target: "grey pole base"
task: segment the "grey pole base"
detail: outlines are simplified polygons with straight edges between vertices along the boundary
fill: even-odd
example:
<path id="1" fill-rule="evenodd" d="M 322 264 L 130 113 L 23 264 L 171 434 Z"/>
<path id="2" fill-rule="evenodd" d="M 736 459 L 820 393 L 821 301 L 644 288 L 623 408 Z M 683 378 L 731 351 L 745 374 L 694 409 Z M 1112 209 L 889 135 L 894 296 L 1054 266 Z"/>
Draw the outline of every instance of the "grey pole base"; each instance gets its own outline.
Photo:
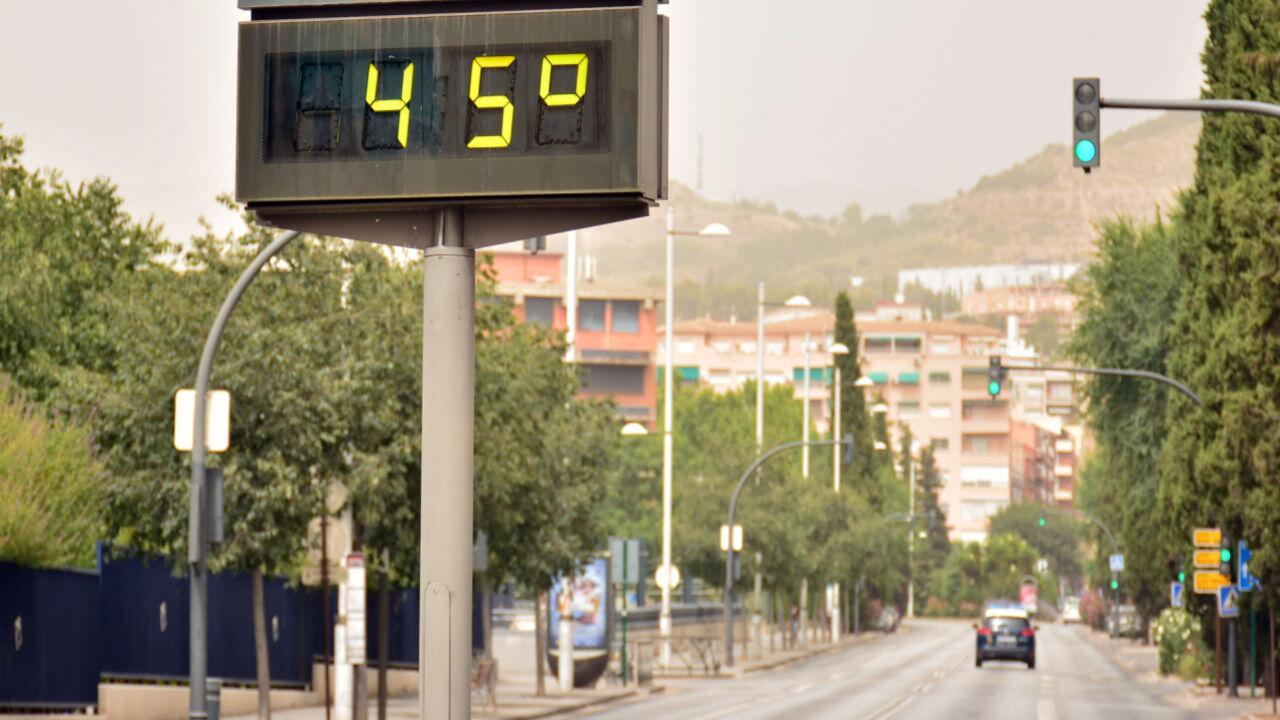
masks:
<path id="1" fill-rule="evenodd" d="M 467 720 L 470 716 L 470 690 L 473 510 L 475 252 L 462 246 L 461 211 L 445 210 L 437 214 L 437 245 L 427 249 L 424 258 L 420 558 L 421 596 L 419 704 L 421 720 Z"/>

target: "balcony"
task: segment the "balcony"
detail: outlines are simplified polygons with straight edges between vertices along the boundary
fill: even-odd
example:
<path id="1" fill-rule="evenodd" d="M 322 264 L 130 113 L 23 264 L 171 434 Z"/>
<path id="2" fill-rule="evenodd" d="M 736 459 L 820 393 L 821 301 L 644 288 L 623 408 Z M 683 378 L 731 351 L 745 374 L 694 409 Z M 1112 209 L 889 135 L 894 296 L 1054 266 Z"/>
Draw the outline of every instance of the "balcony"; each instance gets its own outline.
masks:
<path id="1" fill-rule="evenodd" d="M 1066 453 L 1068 454 L 1074 452 L 1074 443 L 1072 439 L 1059 439 L 1055 441 L 1054 448 L 1057 453 L 1062 454 Z"/>

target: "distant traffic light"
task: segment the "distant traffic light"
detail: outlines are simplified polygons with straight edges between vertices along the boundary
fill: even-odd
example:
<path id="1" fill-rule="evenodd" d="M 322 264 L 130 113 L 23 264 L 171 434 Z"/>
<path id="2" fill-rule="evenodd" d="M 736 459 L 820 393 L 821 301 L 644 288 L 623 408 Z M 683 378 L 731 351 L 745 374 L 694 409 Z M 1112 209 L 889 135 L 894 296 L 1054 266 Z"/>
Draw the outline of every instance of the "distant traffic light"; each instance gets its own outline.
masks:
<path id="1" fill-rule="evenodd" d="M 1073 82 L 1073 164 L 1088 173 L 1091 169 L 1100 165 L 1100 86 L 1098 78 L 1075 78 Z"/>
<path id="2" fill-rule="evenodd" d="M 1227 563 L 1231 562 L 1232 556 L 1231 548 L 1226 547 L 1220 548 L 1220 559 L 1222 563 Z"/>
<path id="3" fill-rule="evenodd" d="M 993 400 L 997 398 L 1001 392 L 1006 372 L 1002 365 L 1002 358 L 999 356 L 992 356 L 989 360 L 988 383 L 988 392 Z"/>
<path id="4" fill-rule="evenodd" d="M 1178 581 L 1180 583 L 1185 583 L 1186 575 L 1185 571 L 1179 571 L 1177 575 Z"/>
<path id="5" fill-rule="evenodd" d="M 1110 582 L 1110 588 L 1113 590 L 1117 590 L 1119 585 L 1117 580 L 1113 579 Z"/>
<path id="6" fill-rule="evenodd" d="M 1042 515 L 1041 515 L 1038 520 L 1039 526 L 1042 527 L 1046 526 L 1046 518 Z"/>

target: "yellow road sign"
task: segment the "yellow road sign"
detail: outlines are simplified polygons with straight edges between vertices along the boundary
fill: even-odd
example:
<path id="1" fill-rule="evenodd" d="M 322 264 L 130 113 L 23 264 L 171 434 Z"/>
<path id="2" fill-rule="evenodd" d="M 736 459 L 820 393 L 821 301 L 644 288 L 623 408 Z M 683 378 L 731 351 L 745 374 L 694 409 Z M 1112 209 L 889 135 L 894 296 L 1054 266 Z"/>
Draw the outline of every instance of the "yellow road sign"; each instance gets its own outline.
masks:
<path id="1" fill-rule="evenodd" d="M 1196 528 L 1193 533 L 1193 542 L 1196 547 L 1221 547 L 1222 531 L 1218 528 Z"/>
<path id="2" fill-rule="evenodd" d="M 1220 554 L 1220 550 L 1216 549 L 1199 549 L 1194 551 L 1193 556 L 1193 563 L 1195 568 L 1217 568 L 1221 563 Z"/>
<path id="3" fill-rule="evenodd" d="M 1230 585 L 1230 580 L 1224 575 L 1215 571 L 1196 571 L 1194 575 L 1194 582 L 1193 589 L 1195 593 L 1202 594 L 1216 594 L 1219 587 Z"/>

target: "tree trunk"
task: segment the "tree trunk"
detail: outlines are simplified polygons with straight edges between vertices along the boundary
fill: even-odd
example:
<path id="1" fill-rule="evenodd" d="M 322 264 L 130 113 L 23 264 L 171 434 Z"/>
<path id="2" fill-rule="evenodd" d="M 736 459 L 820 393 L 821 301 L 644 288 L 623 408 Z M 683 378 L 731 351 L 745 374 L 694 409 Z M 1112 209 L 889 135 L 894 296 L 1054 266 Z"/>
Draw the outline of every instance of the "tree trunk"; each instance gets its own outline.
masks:
<path id="1" fill-rule="evenodd" d="M 389 584 L 386 563 L 387 555 L 384 550 L 382 564 L 379 575 L 379 619 L 377 631 L 378 635 L 378 683 L 377 714 L 378 720 L 387 720 L 387 670 L 389 650 L 389 623 L 390 607 Z"/>
<path id="2" fill-rule="evenodd" d="M 545 685 L 546 661 L 546 643 L 547 639 L 544 612 L 544 607 L 547 600 L 547 595 L 544 591 L 536 595 L 535 608 L 535 642 L 536 664 L 536 696 L 541 697 L 546 695 Z"/>
<path id="3" fill-rule="evenodd" d="M 258 720 L 270 720 L 271 713 L 270 702 L 270 677 L 269 654 L 265 615 L 264 576 L 262 568 L 255 568 L 252 573 L 252 603 L 258 696 Z"/>

